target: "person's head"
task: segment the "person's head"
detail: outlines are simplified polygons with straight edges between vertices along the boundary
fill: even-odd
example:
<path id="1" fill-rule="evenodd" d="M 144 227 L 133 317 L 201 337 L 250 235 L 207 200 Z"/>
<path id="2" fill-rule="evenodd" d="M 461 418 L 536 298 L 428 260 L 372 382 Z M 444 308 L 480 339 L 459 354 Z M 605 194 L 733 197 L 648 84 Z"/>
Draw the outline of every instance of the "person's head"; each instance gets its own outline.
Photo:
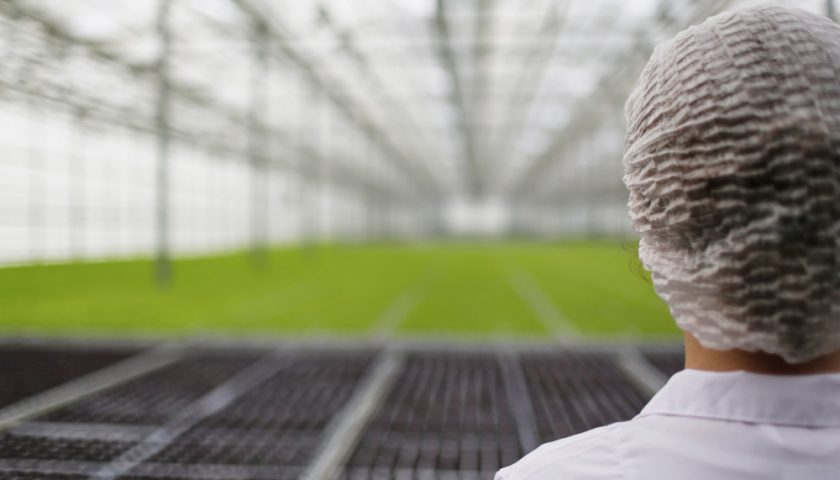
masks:
<path id="1" fill-rule="evenodd" d="M 719 15 L 686 30 L 656 48 L 626 104 L 625 183 L 630 192 L 629 211 L 634 228 L 640 235 L 639 255 L 659 295 L 667 302 L 678 325 L 710 349 L 760 351 L 779 356 L 789 363 L 801 363 L 840 349 L 840 27 L 828 19 L 796 9 L 764 7 Z"/>

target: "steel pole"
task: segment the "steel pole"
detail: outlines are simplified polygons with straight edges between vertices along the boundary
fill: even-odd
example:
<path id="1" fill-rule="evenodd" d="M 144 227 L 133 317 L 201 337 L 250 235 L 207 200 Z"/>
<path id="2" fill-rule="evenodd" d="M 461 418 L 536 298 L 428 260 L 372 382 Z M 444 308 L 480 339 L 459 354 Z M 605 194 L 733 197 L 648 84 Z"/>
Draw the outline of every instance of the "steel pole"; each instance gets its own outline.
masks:
<path id="1" fill-rule="evenodd" d="M 266 136 L 263 124 L 266 119 L 263 111 L 268 102 L 266 91 L 266 83 L 265 79 L 268 73 L 268 56 L 267 33 L 261 25 L 256 24 L 253 31 L 252 47 L 254 52 L 250 83 L 249 130 L 249 152 L 251 167 L 251 206 L 251 255 L 253 266 L 260 268 L 264 267 L 267 261 L 269 209 L 268 202 L 269 173 L 267 167 Z"/>
<path id="2" fill-rule="evenodd" d="M 172 279 L 172 271 L 170 249 L 170 200 L 169 196 L 170 180 L 170 123 L 171 101 L 170 65 L 172 45 L 172 34 L 169 21 L 173 0 L 159 0 L 156 27 L 160 48 L 156 71 L 157 79 L 156 123 L 155 127 L 157 144 L 156 185 L 156 237 L 155 260 L 155 280 L 159 288 L 168 288 Z"/>

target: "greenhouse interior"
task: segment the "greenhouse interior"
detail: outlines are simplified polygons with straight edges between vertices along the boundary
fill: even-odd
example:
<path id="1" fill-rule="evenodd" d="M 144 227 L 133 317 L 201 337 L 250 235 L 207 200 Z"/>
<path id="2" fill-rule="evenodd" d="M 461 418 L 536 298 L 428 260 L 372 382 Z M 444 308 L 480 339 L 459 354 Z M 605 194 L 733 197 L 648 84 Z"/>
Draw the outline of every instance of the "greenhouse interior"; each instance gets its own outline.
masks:
<path id="1" fill-rule="evenodd" d="M 241 480 L 250 479 L 485 478 L 545 442 L 632 417 L 682 364 L 682 337 L 637 256 L 638 240 L 627 213 L 628 191 L 622 181 L 626 99 L 656 45 L 713 15 L 758 5 L 796 7 L 835 19 L 834 0 L 0 0 L 0 369 L 0 477 L 21 479 L 130 478 Z"/>
<path id="2" fill-rule="evenodd" d="M 632 1 L 517 0 L 283 1 L 237 0 L 6 0 L 2 1 L 2 131 L 0 261 L 10 264 L 152 255 L 161 250 L 177 255 L 303 242 L 417 241 L 461 237 L 500 238 L 553 238 L 575 236 L 630 236 L 621 163 L 624 100 L 655 44 L 717 12 L 761 3 L 753 1 L 636 0 Z M 823 13 L 829 4 L 823 0 L 786 2 Z"/>

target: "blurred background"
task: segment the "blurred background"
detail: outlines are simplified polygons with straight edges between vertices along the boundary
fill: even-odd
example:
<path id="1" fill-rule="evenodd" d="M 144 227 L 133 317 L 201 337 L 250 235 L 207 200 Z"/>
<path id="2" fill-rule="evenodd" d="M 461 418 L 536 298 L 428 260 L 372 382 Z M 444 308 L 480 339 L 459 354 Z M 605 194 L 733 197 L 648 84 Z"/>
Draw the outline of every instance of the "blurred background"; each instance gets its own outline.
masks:
<path id="1" fill-rule="evenodd" d="M 834 16 L 832 1 L 660 0 L 322 0 L 0 0 L 0 327 L 7 333 L 161 334 L 227 334 L 265 332 L 328 335 L 338 334 L 564 338 L 583 335 L 672 336 L 675 330 L 639 266 L 625 208 L 627 194 L 622 184 L 623 102 L 655 44 L 715 13 L 761 3 L 784 4 Z"/>
<path id="2" fill-rule="evenodd" d="M 678 331 L 639 263 L 622 183 L 623 103 L 655 44 L 717 13 L 763 3 L 801 7 L 833 18 L 832 1 L 653 0 L 0 0 L 0 477 L 27 480 L 113 479 L 222 480 L 489 479 L 539 444 L 633 417 L 684 361 Z"/>

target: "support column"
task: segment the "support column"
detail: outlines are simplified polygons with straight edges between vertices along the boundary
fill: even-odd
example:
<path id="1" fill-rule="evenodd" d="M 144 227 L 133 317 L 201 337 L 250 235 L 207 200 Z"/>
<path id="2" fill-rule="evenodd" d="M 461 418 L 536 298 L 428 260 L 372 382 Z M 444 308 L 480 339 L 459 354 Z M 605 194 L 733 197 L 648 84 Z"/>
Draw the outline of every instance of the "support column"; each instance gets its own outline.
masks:
<path id="1" fill-rule="evenodd" d="M 250 181 L 251 195 L 250 215 L 251 219 L 251 255 L 253 266 L 263 268 L 267 262 L 269 214 L 269 179 L 270 173 L 267 167 L 268 152 L 266 151 L 267 137 L 263 123 L 267 117 L 264 111 L 269 102 L 266 85 L 266 78 L 268 74 L 268 43 L 267 32 L 262 24 L 255 24 L 253 32 L 252 44 L 253 52 L 253 64 L 251 69 L 249 119 L 249 154 L 251 166 L 251 177 Z"/>
<path id="2" fill-rule="evenodd" d="M 332 161 L 335 154 L 336 136 L 338 134 L 337 119 L 334 112 L 328 109 L 325 102 L 320 126 L 323 130 L 320 136 L 319 157 L 319 208 L 320 214 L 319 243 L 321 246 L 334 244 L 334 222 L 332 182 Z"/>
<path id="3" fill-rule="evenodd" d="M 69 209 L 68 243 L 73 261 L 81 261 L 85 255 L 86 205 L 86 182 L 87 142 L 88 132 L 87 111 L 82 108 L 75 108 L 68 116 L 68 134 L 71 140 L 69 155 L 69 165 L 68 176 L 69 180 L 67 204 Z"/>
<path id="4" fill-rule="evenodd" d="M 323 207 L 324 185 L 324 139 L 326 135 L 327 108 L 325 92 L 322 85 L 315 85 L 312 92 L 314 109 L 316 117 L 313 121 L 313 132 L 314 158 L 308 161 L 314 162 L 312 192 L 310 199 L 311 217 L 310 221 L 313 240 L 318 247 L 324 246 L 324 211 Z"/>
<path id="5" fill-rule="evenodd" d="M 308 173 L 309 165 L 309 160 L 304 152 L 305 139 L 308 133 L 308 128 L 311 123 L 306 115 L 307 110 L 304 106 L 310 98 L 308 85 L 303 78 L 297 77 L 295 93 L 298 97 L 295 103 L 295 130 L 296 134 L 295 141 L 297 149 L 296 158 L 297 169 L 296 188 L 298 203 L 298 245 L 305 248 L 310 241 L 312 235 L 309 211 L 310 198 Z"/>
<path id="6" fill-rule="evenodd" d="M 46 208 L 45 195 L 45 186 L 46 160 L 43 149 L 43 139 L 41 135 L 41 126 L 46 118 L 43 102 L 30 95 L 27 100 L 27 160 L 28 182 L 27 205 L 27 220 L 28 262 L 39 263 L 44 260 L 45 250 L 45 212 Z"/>
<path id="7" fill-rule="evenodd" d="M 157 69 L 156 135 L 157 143 L 156 190 L 156 236 L 155 259 L 155 279 L 159 288 L 168 288 L 172 279 L 172 272 L 170 250 L 170 200 L 169 196 L 170 180 L 170 118 L 171 108 L 170 61 L 172 46 L 172 34 L 169 21 L 173 0 L 159 0 L 157 16 L 157 33 L 160 43 L 160 48 Z"/>

